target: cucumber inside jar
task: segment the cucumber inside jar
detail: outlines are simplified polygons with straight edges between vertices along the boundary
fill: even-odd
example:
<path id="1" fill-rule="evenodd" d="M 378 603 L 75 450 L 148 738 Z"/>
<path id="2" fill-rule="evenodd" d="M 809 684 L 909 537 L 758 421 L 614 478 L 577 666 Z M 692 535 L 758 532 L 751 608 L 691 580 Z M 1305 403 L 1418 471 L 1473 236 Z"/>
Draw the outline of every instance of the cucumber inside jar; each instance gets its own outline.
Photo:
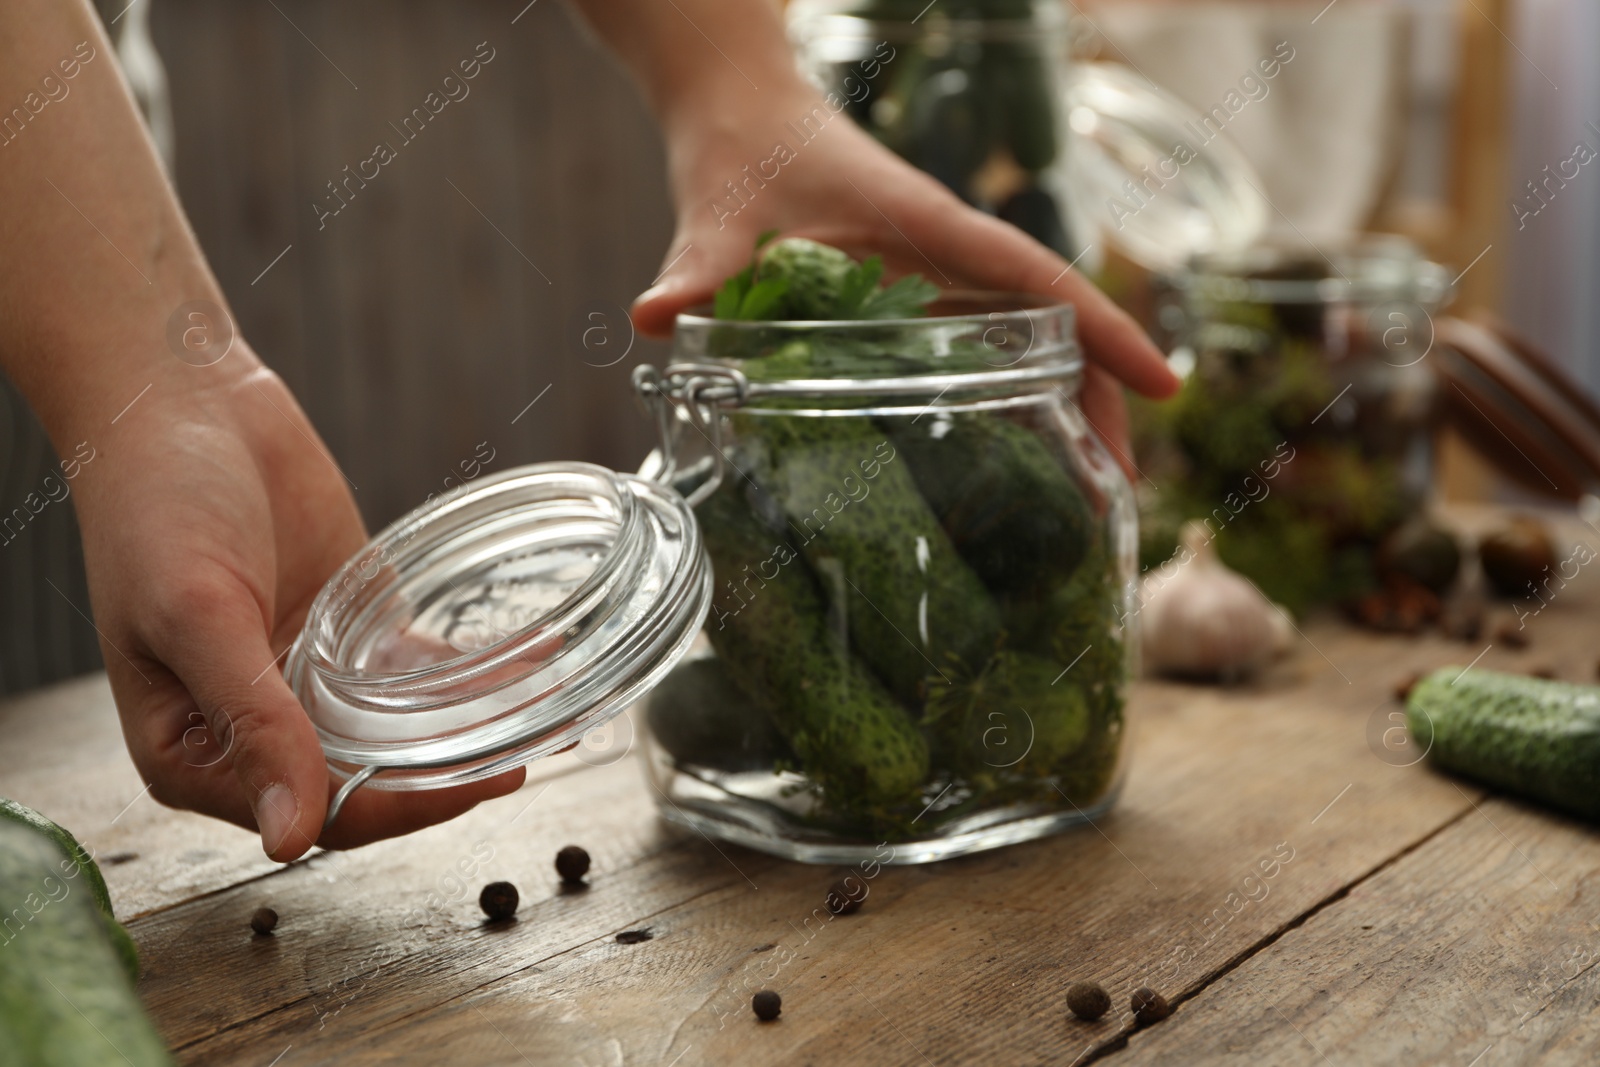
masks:
<path id="1" fill-rule="evenodd" d="M 1123 588 L 1106 499 L 1087 484 L 1037 405 L 794 411 L 768 400 L 758 409 L 727 412 L 721 449 L 729 471 L 696 511 L 716 576 L 713 604 L 705 629 L 716 658 L 683 664 L 653 699 L 651 716 L 682 717 L 697 698 L 703 709 L 694 728 L 657 728 L 657 739 L 681 768 L 726 782 L 746 781 L 763 765 L 786 782 L 780 794 L 790 815 L 821 831 L 857 839 L 910 840 L 1014 804 L 1080 812 L 1103 800 L 1114 785 L 1123 734 L 1126 652 L 1120 637 Z M 827 331 L 796 331 L 779 342 L 759 331 L 725 333 L 718 353 L 755 381 L 822 376 L 816 368 L 906 368 L 921 349 L 890 326 L 840 347 Z M 936 353 L 943 364 L 984 366 L 978 351 L 962 356 L 960 339 Z M 736 345 L 740 336 L 753 339 L 742 359 Z"/>

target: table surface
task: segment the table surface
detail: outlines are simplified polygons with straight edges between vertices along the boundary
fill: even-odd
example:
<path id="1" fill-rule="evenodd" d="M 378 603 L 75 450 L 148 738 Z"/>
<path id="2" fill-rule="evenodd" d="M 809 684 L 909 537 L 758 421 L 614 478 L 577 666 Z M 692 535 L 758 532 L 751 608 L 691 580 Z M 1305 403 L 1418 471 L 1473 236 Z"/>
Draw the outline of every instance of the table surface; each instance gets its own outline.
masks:
<path id="1" fill-rule="evenodd" d="M 264 859 L 252 834 L 151 801 L 124 752 L 104 677 L 90 677 L 0 704 L 0 792 L 39 808 L 79 834 L 98 856 L 118 909 L 143 953 L 142 997 L 180 1062 L 288 1067 L 314 1063 L 633 1064 L 1306 1064 L 1310 1065 L 1594 1063 L 1600 1037 L 1600 839 L 1589 827 L 1440 775 L 1384 748 L 1398 681 L 1419 670 L 1458 663 L 1592 681 L 1600 648 L 1600 581 L 1585 573 L 1525 623 L 1529 645 L 1359 633 L 1330 618 L 1305 623 L 1293 654 L 1251 684 L 1226 689 L 1144 681 L 1135 688 L 1134 767 L 1120 804 L 1102 820 L 1044 840 L 937 865 L 882 869 L 861 912 L 827 921 L 821 900 L 841 869 L 796 865 L 667 827 L 657 818 L 636 755 L 596 767 L 565 755 L 536 764 L 523 790 L 407 838 L 281 866 Z M 1112 994 L 1115 1011 L 1093 1025 L 1067 1015 L 1064 989 L 1075 979 L 1099 980 Z M 482 925 L 477 889 L 500 878 L 516 883 L 523 901 L 516 924 Z M 595 859 L 587 891 L 561 892 L 552 859 L 566 843 L 583 844 Z M 1177 1009 L 1166 1021 L 1135 1032 L 1127 1001 L 1139 984 L 1159 989 Z M 767 986 L 784 996 L 782 1019 L 760 1025 L 749 1011 L 750 992 Z M 263 905 L 281 915 L 275 936 L 253 937 L 248 918 Z M 625 944 L 617 934 L 641 929 L 651 939 Z"/>

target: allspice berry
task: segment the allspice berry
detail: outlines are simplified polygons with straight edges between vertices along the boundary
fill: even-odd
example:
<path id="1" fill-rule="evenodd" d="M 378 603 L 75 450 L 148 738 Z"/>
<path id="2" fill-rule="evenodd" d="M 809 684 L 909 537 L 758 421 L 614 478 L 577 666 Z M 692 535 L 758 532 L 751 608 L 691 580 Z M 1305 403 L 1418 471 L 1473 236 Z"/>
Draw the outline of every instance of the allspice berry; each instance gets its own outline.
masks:
<path id="1" fill-rule="evenodd" d="M 782 1002 L 779 994 L 771 990 L 763 990 L 754 994 L 752 998 L 752 1009 L 760 1021 L 767 1022 L 777 1019 L 781 1011 Z"/>
<path id="2" fill-rule="evenodd" d="M 515 886 L 509 882 L 501 881 L 487 884 L 480 893 L 479 904 L 489 921 L 503 921 L 513 918 L 519 905 L 519 893 Z"/>
<path id="3" fill-rule="evenodd" d="M 261 907 L 256 910 L 250 919 L 250 925 L 255 934 L 264 936 L 272 934 L 278 921 L 278 914 L 270 907 Z"/>
<path id="4" fill-rule="evenodd" d="M 852 876 L 841 879 L 829 888 L 825 898 L 825 905 L 828 911 L 836 916 L 851 914 L 860 909 L 868 893 L 868 888 L 863 881 Z"/>
<path id="5" fill-rule="evenodd" d="M 1170 1015 L 1172 1010 L 1162 995 L 1147 987 L 1140 987 L 1133 992 L 1131 999 L 1131 1006 L 1137 1026 L 1146 1026 L 1162 1021 Z"/>
<path id="6" fill-rule="evenodd" d="M 1067 990 L 1066 999 L 1067 1006 L 1076 1017 L 1085 1021 L 1095 1021 L 1104 1016 L 1111 1006 L 1111 998 L 1105 989 L 1097 983 L 1081 981 L 1072 984 Z"/>
<path id="7" fill-rule="evenodd" d="M 559 850 L 555 859 L 556 870 L 564 883 L 577 884 L 582 882 L 591 865 L 591 859 L 586 850 L 577 845 L 568 845 Z"/>

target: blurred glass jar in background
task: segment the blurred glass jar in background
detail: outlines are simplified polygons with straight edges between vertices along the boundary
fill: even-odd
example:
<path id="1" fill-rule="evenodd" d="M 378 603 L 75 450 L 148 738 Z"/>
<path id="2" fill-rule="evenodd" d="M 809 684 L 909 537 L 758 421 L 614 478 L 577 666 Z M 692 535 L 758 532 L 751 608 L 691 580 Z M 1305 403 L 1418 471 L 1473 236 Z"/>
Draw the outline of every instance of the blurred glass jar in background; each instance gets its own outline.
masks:
<path id="1" fill-rule="evenodd" d="M 1451 298 L 1448 271 L 1426 260 L 1405 239 L 1373 236 L 1336 251 L 1261 244 L 1241 252 L 1199 258 L 1158 282 L 1158 335 L 1185 384 L 1176 399 L 1164 405 L 1139 404 L 1137 449 L 1153 485 L 1141 486 L 1142 562 L 1149 567 L 1169 557 L 1184 519 L 1206 520 L 1223 560 L 1255 581 L 1269 596 L 1296 611 L 1318 603 L 1346 602 L 1374 586 L 1376 549 L 1387 534 L 1421 511 L 1431 486 L 1438 385 L 1428 358 L 1434 342 L 1433 317 Z"/>
<path id="2" fill-rule="evenodd" d="M 751 847 L 810 862 L 884 861 L 881 844 L 893 845 L 894 862 L 923 862 L 1034 838 L 1092 817 L 1110 806 L 1120 785 L 1125 747 L 1125 692 L 1134 647 L 1130 616 L 1137 534 L 1129 485 L 1073 404 L 1082 367 L 1070 306 L 1032 307 L 1027 299 L 947 295 L 925 319 L 866 322 L 734 322 L 679 316 L 672 367 L 636 378 L 663 431 L 656 472 L 692 501 L 714 572 L 712 603 L 702 641 L 647 699 L 650 771 L 666 819 Z"/>
<path id="3" fill-rule="evenodd" d="M 909 162 L 937 178 L 968 203 L 999 216 L 1068 258 L 1076 255 L 1067 208 L 1065 99 L 1068 87 L 1070 36 L 1066 8 L 1055 0 L 887 0 L 797 0 L 789 8 L 790 33 L 802 67 L 826 91 L 835 92 L 852 119 Z"/>

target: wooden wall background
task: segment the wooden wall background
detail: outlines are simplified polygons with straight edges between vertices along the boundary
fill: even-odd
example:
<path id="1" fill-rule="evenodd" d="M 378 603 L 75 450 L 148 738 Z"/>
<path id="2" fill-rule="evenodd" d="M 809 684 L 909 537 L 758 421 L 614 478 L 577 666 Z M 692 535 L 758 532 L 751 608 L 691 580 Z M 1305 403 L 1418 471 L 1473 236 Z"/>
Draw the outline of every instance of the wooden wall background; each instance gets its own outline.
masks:
<path id="1" fill-rule="evenodd" d="M 366 521 L 375 529 L 414 505 L 487 447 L 495 450 L 488 471 L 546 459 L 583 459 L 632 470 L 649 446 L 652 431 L 633 403 L 627 375 L 639 361 L 661 362 L 664 346 L 639 339 L 624 358 L 632 332 L 623 309 L 655 276 L 672 227 L 659 135 L 623 71 L 590 39 L 559 0 L 419 0 L 146 0 L 170 84 L 177 136 L 176 185 L 246 338 L 290 384 L 352 482 Z M 0 693 L 29 688 L 99 666 L 79 550 L 71 508 L 51 504 L 16 541 L 0 546 Z M 0 392 L 0 510 L 9 511 L 54 467 L 54 458 L 24 404 L 6 384 Z M 392 128 L 483 41 L 495 50 L 465 98 L 446 107 L 403 148 Z M 321 231 L 312 204 L 342 169 L 370 156 L 378 140 L 397 145 L 398 155 Z"/>

